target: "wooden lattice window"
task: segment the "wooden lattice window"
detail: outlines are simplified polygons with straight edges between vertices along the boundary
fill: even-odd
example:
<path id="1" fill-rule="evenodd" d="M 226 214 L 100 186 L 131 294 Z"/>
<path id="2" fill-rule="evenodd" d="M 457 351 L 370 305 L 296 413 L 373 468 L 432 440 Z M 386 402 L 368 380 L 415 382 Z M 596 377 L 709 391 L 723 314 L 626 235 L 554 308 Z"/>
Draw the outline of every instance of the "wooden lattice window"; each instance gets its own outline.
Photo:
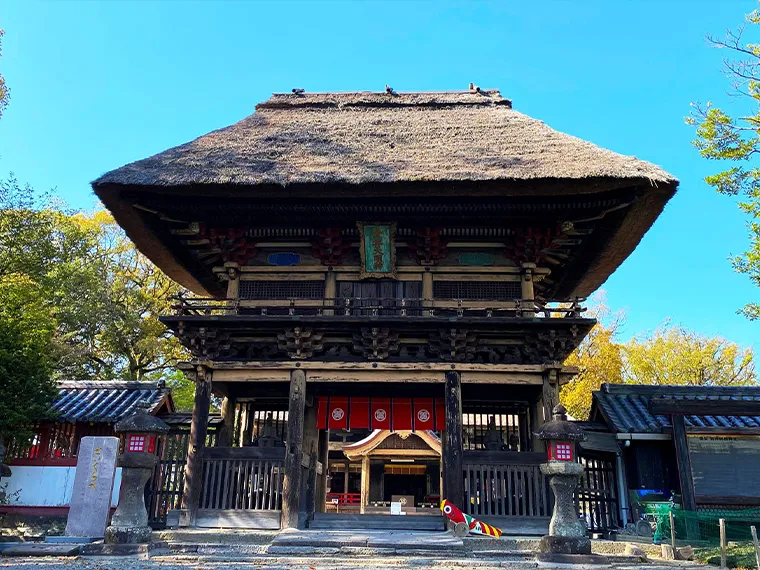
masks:
<path id="1" fill-rule="evenodd" d="M 241 299 L 255 299 L 259 300 L 274 299 L 320 299 L 324 298 L 325 290 L 325 285 L 323 280 L 292 281 L 252 281 L 244 280 L 240 282 L 240 289 L 239 293 Z"/>
<path id="2" fill-rule="evenodd" d="M 435 280 L 433 284 L 433 294 L 435 299 L 495 300 L 510 301 L 521 298 L 521 286 L 520 282 L 501 281 L 439 281 Z"/>

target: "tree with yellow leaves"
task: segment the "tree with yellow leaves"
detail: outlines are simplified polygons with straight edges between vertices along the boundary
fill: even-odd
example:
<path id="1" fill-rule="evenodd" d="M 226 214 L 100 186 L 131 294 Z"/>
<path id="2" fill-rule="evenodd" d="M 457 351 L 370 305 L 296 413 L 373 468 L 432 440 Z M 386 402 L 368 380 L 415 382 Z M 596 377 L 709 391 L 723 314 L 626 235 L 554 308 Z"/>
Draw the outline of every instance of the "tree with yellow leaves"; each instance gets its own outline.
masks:
<path id="1" fill-rule="evenodd" d="M 575 351 L 570 356 L 564 364 L 579 368 L 579 374 L 561 389 L 560 399 L 570 415 L 578 419 L 586 419 L 590 410 L 593 391 L 598 390 L 603 382 L 622 383 L 623 358 L 622 345 L 616 342 L 620 327 L 624 321 L 623 311 L 613 313 L 606 304 L 603 291 L 593 299 L 594 306 L 590 309 L 590 316 L 597 319 L 597 323 Z"/>
<path id="2" fill-rule="evenodd" d="M 593 391 L 598 390 L 602 383 L 614 383 L 711 386 L 757 384 L 757 378 L 753 350 L 719 337 L 710 337 L 667 322 L 653 331 L 635 336 L 626 343 L 619 342 L 618 338 L 624 318 L 623 312 L 612 313 L 606 305 L 602 294 L 590 312 L 599 322 L 564 364 L 578 367 L 579 374 L 560 390 L 560 399 L 573 417 L 580 420 L 587 420 L 591 405 Z"/>

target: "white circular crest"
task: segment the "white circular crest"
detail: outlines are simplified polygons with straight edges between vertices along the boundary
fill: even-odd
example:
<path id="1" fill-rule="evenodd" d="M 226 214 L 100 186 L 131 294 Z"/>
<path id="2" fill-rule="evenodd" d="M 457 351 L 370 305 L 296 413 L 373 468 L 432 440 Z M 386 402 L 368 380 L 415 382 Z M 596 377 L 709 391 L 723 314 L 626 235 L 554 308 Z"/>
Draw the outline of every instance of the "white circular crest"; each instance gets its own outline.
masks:
<path id="1" fill-rule="evenodd" d="M 405 497 L 401 497 L 399 500 L 399 502 L 403 505 L 407 504 L 407 498 Z"/>
<path id="2" fill-rule="evenodd" d="M 345 411 L 341 408 L 337 407 L 333 409 L 332 414 L 332 418 L 337 421 L 340 421 L 345 415 Z"/>
<path id="3" fill-rule="evenodd" d="M 426 409 L 420 409 L 417 414 L 417 417 L 420 422 L 426 422 L 430 420 L 430 412 Z"/>
<path id="4" fill-rule="evenodd" d="M 385 410 L 381 408 L 378 408 L 374 413 L 374 419 L 379 422 L 385 421 L 387 417 L 387 414 Z"/>

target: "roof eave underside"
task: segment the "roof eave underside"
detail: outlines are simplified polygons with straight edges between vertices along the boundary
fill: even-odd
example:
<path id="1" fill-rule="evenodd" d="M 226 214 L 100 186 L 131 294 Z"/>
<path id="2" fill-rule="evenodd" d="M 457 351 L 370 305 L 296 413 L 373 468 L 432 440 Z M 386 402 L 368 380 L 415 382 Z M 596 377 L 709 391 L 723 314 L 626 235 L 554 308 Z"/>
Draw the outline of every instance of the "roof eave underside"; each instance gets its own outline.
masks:
<path id="1" fill-rule="evenodd" d="M 167 245 L 146 225 L 144 215 L 129 200 L 124 199 L 124 194 L 152 193 L 176 196 L 190 195 L 217 198 L 231 197 L 276 198 L 286 201 L 306 196 L 318 196 L 328 199 L 345 199 L 349 196 L 366 198 L 381 197 L 440 197 L 505 196 L 591 194 L 610 189 L 638 187 L 644 190 L 642 196 L 629 207 L 621 227 L 603 247 L 566 297 L 586 297 L 598 288 L 633 251 L 675 193 L 678 181 L 657 184 L 645 179 L 596 178 L 592 179 L 554 179 L 421 182 L 405 182 L 365 185 L 348 184 L 344 183 L 242 186 L 228 185 L 151 186 L 92 183 L 95 192 L 139 250 L 176 282 L 197 294 L 204 295 L 214 294 L 209 287 L 208 277 L 193 274 Z"/>

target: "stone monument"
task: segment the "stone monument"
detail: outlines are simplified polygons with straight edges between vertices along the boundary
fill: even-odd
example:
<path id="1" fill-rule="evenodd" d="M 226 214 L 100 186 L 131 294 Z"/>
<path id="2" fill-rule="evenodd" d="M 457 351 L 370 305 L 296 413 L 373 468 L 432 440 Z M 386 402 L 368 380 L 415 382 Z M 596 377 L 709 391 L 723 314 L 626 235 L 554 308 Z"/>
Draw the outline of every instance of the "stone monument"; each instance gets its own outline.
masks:
<path id="1" fill-rule="evenodd" d="M 80 442 L 65 535 L 69 537 L 75 537 L 95 539 L 104 537 L 110 511 L 119 442 L 117 437 L 83 437 Z"/>
<path id="2" fill-rule="evenodd" d="M 132 544 L 149 543 L 152 530 L 148 525 L 148 516 L 144 496 L 145 485 L 151 476 L 158 461 L 156 450 L 158 436 L 169 432 L 169 425 L 148 413 L 149 404 L 141 402 L 135 413 L 117 422 L 115 426 L 115 432 L 124 434 L 124 449 L 117 462 L 122 469 L 122 475 L 118 506 L 112 518 L 111 525 L 106 529 L 106 544 Z"/>
<path id="3" fill-rule="evenodd" d="M 568 421 L 565 408 L 560 404 L 554 408 L 552 420 L 543 425 L 535 436 L 546 442 L 548 461 L 540 466 L 541 472 L 549 478 L 549 484 L 555 496 L 555 503 L 549 527 L 549 534 L 540 539 L 538 559 L 542 561 L 554 562 L 603 563 L 607 561 L 601 557 L 581 556 L 591 554 L 591 544 L 585 523 L 580 519 L 575 503 L 575 490 L 583 470 L 582 465 L 575 460 L 575 444 L 585 439 L 585 435 L 580 426 Z"/>

